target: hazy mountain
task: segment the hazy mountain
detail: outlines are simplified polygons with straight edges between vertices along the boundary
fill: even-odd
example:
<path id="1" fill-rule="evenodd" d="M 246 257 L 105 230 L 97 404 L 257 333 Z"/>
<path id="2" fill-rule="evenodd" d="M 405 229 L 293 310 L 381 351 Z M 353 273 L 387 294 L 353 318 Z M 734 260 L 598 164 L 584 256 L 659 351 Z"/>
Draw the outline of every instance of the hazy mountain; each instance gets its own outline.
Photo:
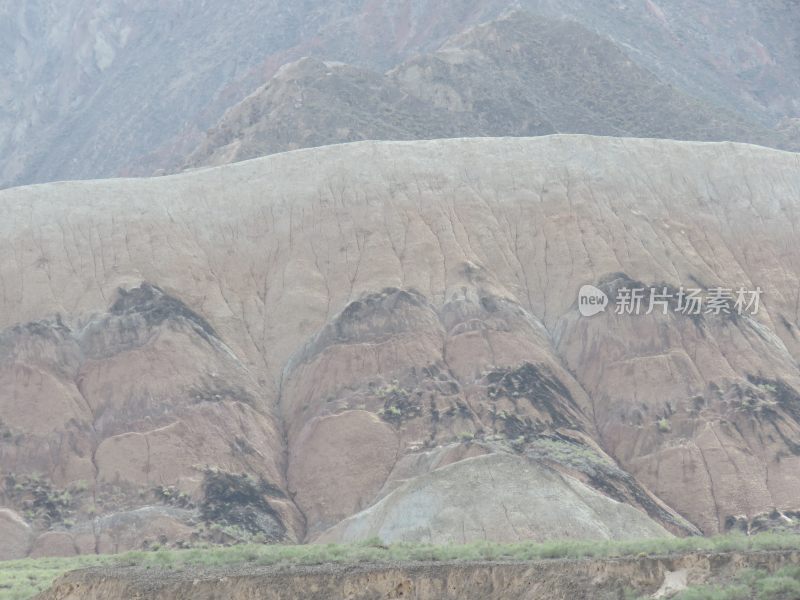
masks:
<path id="1" fill-rule="evenodd" d="M 800 147 L 800 139 L 784 134 L 692 97 L 637 65 L 619 46 L 572 21 L 550 19 L 517 11 L 484 25 L 476 26 L 444 43 L 436 52 L 409 59 L 384 75 L 345 65 L 325 63 L 308 58 L 285 66 L 267 84 L 228 111 L 186 162 L 186 167 L 219 164 L 297 148 L 368 139 L 420 139 L 480 136 L 528 136 L 562 132 L 711 141 L 730 140 L 780 147 Z"/>
<path id="2" fill-rule="evenodd" d="M 635 61 L 677 87 L 717 105 L 734 110 L 746 117 L 770 125 L 787 117 L 798 117 L 800 94 L 800 36 L 800 11 L 794 0 L 645 0 L 641 1 L 613 0 L 534 0 L 521 3 L 545 14 L 567 15 L 611 38 L 630 51 Z"/>
<path id="3" fill-rule="evenodd" d="M 1 527 L 12 554 L 75 553 L 230 540 L 351 540 L 378 534 L 385 540 L 455 541 L 528 537 L 612 538 L 792 526 L 797 507 L 800 427 L 797 243 L 800 167 L 795 154 L 751 146 L 574 136 L 364 143 L 293 152 L 169 177 L 51 184 L 4 190 L 0 199 L 6 218 L 0 221 L 0 462 L 3 472 Z M 580 317 L 576 290 L 589 282 L 616 299 L 623 288 L 639 286 L 763 289 L 759 314 L 604 314 Z"/>
<path id="4" fill-rule="evenodd" d="M 167 157 L 215 123 L 224 110 L 258 87 L 284 63 L 308 54 L 386 68 L 408 53 L 442 39 L 463 25 L 490 17 L 480 2 L 442 3 L 416 0 L 407 3 L 311 2 L 284 2 L 243 0 L 221 3 L 178 0 L 174 2 L 107 0 L 89 5 L 80 1 L 25 0 L 1 2 L 0 110 L 0 185 L 62 179 L 113 176 L 128 168 L 139 169 L 141 157 L 163 147 Z M 160 166 L 156 160 L 150 171 Z"/>
<path id="5" fill-rule="evenodd" d="M 458 114 L 419 98 L 387 77 L 372 71 L 340 63 L 326 63 L 310 57 L 283 66 L 267 84 L 227 111 L 218 124 L 208 132 L 202 144 L 187 157 L 175 156 L 171 168 L 222 164 L 282 151 L 341 142 L 371 139 L 403 140 L 454 137 L 480 134 L 481 130 L 466 113 Z"/>
<path id="6" fill-rule="evenodd" d="M 676 97 L 695 98 L 707 106 L 720 109 L 720 120 L 728 122 L 727 110 L 737 114 L 744 129 L 781 127 L 784 131 L 796 133 L 800 82 L 798 51 L 799 12 L 793 0 L 728 1 L 710 0 L 652 0 L 631 2 L 619 0 L 462 0 L 446 3 L 417 0 L 397 2 L 320 2 L 284 3 L 237 0 L 225 3 L 105 0 L 90 6 L 78 1 L 26 0 L 0 3 L 0 146 L 0 185 L 127 174 L 147 174 L 184 164 L 186 156 L 203 144 L 203 133 L 217 124 L 224 112 L 261 87 L 282 65 L 307 55 L 384 72 L 415 54 L 433 52 L 445 39 L 518 6 L 544 16 L 570 18 L 615 43 L 635 65 L 651 72 L 660 83 L 673 86 Z M 695 122 L 687 115 L 686 131 L 694 131 Z M 581 89 L 558 88 L 571 96 Z M 391 120 L 376 130 L 393 130 Z"/>

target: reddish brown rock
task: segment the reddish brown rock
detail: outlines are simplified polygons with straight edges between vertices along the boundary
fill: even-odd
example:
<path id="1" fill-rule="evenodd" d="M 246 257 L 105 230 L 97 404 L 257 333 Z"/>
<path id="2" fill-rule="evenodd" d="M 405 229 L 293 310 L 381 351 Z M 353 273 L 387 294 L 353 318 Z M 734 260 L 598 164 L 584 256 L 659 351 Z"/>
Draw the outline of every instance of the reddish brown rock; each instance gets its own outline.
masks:
<path id="1" fill-rule="evenodd" d="M 289 487 L 307 520 L 307 535 L 313 537 L 318 533 L 371 504 L 392 470 L 398 454 L 398 438 L 392 428 L 368 411 L 350 410 L 331 416 L 314 419 L 300 432 L 290 449 Z"/>
<path id="2" fill-rule="evenodd" d="M 9 509 L 4 508 L 0 508 L 0 538 L 3 542 L 0 546 L 0 560 L 10 560 L 20 558 L 24 558 L 30 550 L 32 539 L 32 532 L 30 526 L 15 512 Z"/>
<path id="3" fill-rule="evenodd" d="M 54 531 L 45 533 L 37 537 L 30 552 L 30 556 L 34 558 L 63 556 L 72 556 L 79 554 L 73 536 L 67 532 L 56 532 Z"/>
<path id="4" fill-rule="evenodd" d="M 1 463 L 2 475 L 37 471 L 53 490 L 81 489 L 68 511 L 79 548 L 132 548 L 158 535 L 186 537 L 208 515 L 207 474 L 217 472 L 251 492 L 238 517 L 253 509 L 271 539 L 305 540 L 337 521 L 371 509 L 401 487 L 485 455 L 518 456 L 576 480 L 674 533 L 723 531 L 729 522 L 797 508 L 800 429 L 800 337 L 796 307 L 800 170 L 796 155 L 751 146 L 565 136 L 536 139 L 478 139 L 403 143 L 363 143 L 284 154 L 226 167 L 156 179 L 57 184 L 0 191 L 0 206 L 14 218 L 0 220 L 0 281 L 25 281 L 0 295 Z M 763 288 L 763 308 L 756 317 L 614 316 L 612 309 L 588 319 L 577 315 L 576 290 L 590 282 L 614 294 L 620 284 Z M 138 524 L 139 510 L 156 512 L 170 523 L 151 533 Z M 42 515 L 33 526 L 42 534 L 48 520 Z M 19 509 L 6 489 L 3 504 Z"/>

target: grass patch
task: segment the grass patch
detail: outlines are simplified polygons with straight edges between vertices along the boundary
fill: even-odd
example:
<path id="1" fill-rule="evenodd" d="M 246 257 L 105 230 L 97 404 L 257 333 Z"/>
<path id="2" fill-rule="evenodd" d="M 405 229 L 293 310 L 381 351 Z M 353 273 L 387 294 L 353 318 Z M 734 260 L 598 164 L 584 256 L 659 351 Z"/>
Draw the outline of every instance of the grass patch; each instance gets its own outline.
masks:
<path id="1" fill-rule="evenodd" d="M 57 577 L 68 571 L 84 567 L 109 564 L 114 564 L 118 557 L 111 555 L 88 555 L 79 557 L 65 558 L 52 558 L 30 559 L 0 562 L 0 600 L 26 600 L 47 589 Z"/>
<path id="2" fill-rule="evenodd" d="M 609 459 L 600 455 L 588 446 L 577 442 L 551 437 L 540 437 L 531 441 L 528 452 L 538 458 L 547 459 L 572 468 L 585 472 L 601 467 L 611 468 L 615 466 Z"/>
<path id="3" fill-rule="evenodd" d="M 800 550 L 800 536 L 787 533 L 764 533 L 751 536 L 735 534 L 715 537 L 668 538 L 637 541 L 567 541 L 500 543 L 478 542 L 463 545 L 395 544 L 387 546 L 378 539 L 347 545 L 317 545 L 245 544 L 226 547 L 214 546 L 181 550 L 161 550 L 149 552 L 132 552 L 116 555 L 91 555 L 69 558 L 30 559 L 0 562 L 0 600 L 24 600 L 47 588 L 55 578 L 67 571 L 90 566 L 139 566 L 145 568 L 180 569 L 186 567 L 233 567 L 239 565 L 314 565 L 332 563 L 369 563 L 425 561 L 479 561 L 483 560 L 520 561 L 572 558 L 602 558 L 674 554 L 698 551 L 703 552 L 789 550 Z M 799 597 L 779 595 L 800 587 L 800 568 L 786 568 L 772 575 L 747 572 L 735 584 L 761 595 L 752 597 L 767 600 Z M 709 587 L 687 590 L 681 600 L 734 600 L 737 588 L 726 589 Z"/>
<path id="4" fill-rule="evenodd" d="M 800 598 L 800 566 L 786 566 L 773 573 L 759 570 L 749 569 L 739 574 L 734 581 L 727 585 L 707 585 L 690 588 L 677 595 L 674 600 L 795 600 Z"/>

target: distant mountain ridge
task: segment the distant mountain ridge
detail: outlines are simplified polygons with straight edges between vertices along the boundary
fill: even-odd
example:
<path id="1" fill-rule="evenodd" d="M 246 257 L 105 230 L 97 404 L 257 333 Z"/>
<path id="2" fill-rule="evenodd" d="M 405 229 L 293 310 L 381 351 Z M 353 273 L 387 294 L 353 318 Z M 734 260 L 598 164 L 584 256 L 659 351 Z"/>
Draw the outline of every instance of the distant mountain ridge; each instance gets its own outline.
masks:
<path id="1" fill-rule="evenodd" d="M 797 51 L 800 11 L 793 0 L 726 1 L 706 0 L 466 0 L 448 4 L 429 0 L 403 0 L 399 2 L 294 3 L 248 0 L 214 3 L 107 0 L 89 7 L 82 1 L 26 0 L 0 3 L 0 106 L 0 186 L 66 179 L 106 177 L 122 174 L 146 175 L 181 165 L 203 142 L 205 132 L 219 122 L 225 112 L 263 85 L 282 65 L 307 55 L 383 72 L 420 53 L 433 53 L 444 40 L 517 7 L 550 19 L 569 18 L 617 45 L 633 63 L 653 74 L 659 82 L 723 115 L 734 113 L 745 129 L 779 129 L 796 140 L 800 113 L 800 55 Z"/>
<path id="2" fill-rule="evenodd" d="M 381 76 L 369 70 L 306 58 L 286 66 L 264 86 L 227 112 L 198 148 L 189 155 L 185 167 L 219 164 L 286 150 L 366 139 L 417 139 L 482 136 L 523 136 L 568 133 L 715 141 L 730 140 L 783 148 L 800 148 L 800 140 L 691 97 L 637 65 L 619 46 L 572 21 L 547 18 L 516 10 L 495 21 L 468 29 L 444 43 L 436 52 L 411 58 Z"/>

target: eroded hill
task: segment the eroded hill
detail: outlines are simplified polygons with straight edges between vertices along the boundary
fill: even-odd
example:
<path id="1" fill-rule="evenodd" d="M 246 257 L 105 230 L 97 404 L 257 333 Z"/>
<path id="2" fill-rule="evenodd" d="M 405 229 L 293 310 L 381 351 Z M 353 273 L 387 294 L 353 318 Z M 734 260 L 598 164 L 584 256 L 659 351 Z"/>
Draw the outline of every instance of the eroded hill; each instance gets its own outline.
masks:
<path id="1" fill-rule="evenodd" d="M 425 142 L 361 143 L 294 152 L 165 178 L 62 183 L 6 190 L 0 194 L 0 388 L 2 497 L 6 555 L 89 552 L 240 539 L 313 541 L 370 538 L 437 542 L 557 537 L 620 538 L 790 526 L 796 521 L 800 451 L 797 231 L 800 166 L 797 155 L 753 146 L 553 135 L 535 139 L 461 139 Z M 575 297 L 580 286 L 591 282 L 615 298 L 622 286 L 762 287 L 763 304 L 757 316 L 660 314 L 579 316 Z"/>

